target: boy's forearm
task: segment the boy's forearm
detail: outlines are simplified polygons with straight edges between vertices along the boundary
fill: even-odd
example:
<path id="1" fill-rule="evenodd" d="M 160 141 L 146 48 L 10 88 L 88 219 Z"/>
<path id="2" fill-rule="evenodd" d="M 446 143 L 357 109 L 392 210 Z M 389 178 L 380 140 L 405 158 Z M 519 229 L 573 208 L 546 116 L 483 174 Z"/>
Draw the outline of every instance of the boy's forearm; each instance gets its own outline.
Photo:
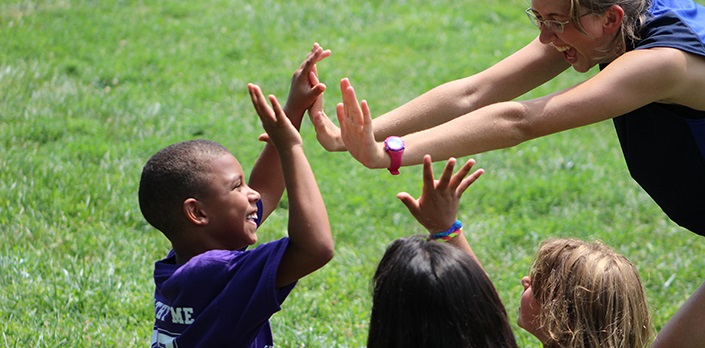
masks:
<path id="1" fill-rule="evenodd" d="M 282 163 L 288 196 L 290 214 L 289 225 L 290 229 L 289 234 L 291 239 L 321 241 L 325 243 L 332 241 L 328 217 L 325 205 L 313 172 L 305 155 L 302 146 L 298 145 L 288 150 L 282 157 Z"/>
<path id="2" fill-rule="evenodd" d="M 260 154 L 253 167 L 250 177 L 249 185 L 260 193 L 264 208 L 263 220 L 274 210 L 279 203 L 286 187 L 281 167 L 281 162 L 279 154 L 275 146 L 270 143 L 267 143 Z M 285 106 L 283 109 L 295 128 L 299 131 L 303 116 L 303 112 L 294 111 L 289 107 Z"/>
<path id="3" fill-rule="evenodd" d="M 288 100 L 287 103 L 283 108 L 284 113 L 285 113 L 291 122 L 294 127 L 298 130 L 300 130 L 300 128 L 306 109 L 302 109 L 298 110 L 293 108 L 290 106 Z"/>
<path id="4" fill-rule="evenodd" d="M 264 220 L 277 206 L 282 196 L 285 189 L 285 184 L 281 167 L 281 163 L 277 149 L 274 145 L 267 143 L 260 154 L 254 165 L 250 174 L 249 186 L 260 193 L 263 204 L 264 210 L 262 218 Z"/>
<path id="5" fill-rule="evenodd" d="M 290 241 L 279 268 L 277 279 L 278 286 L 284 286 L 316 270 L 326 264 L 333 257 L 333 240 L 326 208 L 315 178 L 301 145 L 297 145 L 280 151 L 284 180 L 286 184 L 289 203 L 289 220 L 288 231 Z"/>

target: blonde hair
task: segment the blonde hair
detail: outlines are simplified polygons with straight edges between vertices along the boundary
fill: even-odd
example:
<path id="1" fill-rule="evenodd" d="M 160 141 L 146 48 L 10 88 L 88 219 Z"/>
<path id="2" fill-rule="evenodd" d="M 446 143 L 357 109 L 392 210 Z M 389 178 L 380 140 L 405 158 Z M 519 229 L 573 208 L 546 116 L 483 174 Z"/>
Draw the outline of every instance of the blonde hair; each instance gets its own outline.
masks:
<path id="1" fill-rule="evenodd" d="M 616 36 L 613 43 L 613 47 L 619 56 L 626 51 L 626 41 L 635 41 L 639 40 L 639 32 L 646 21 L 651 0 L 570 0 L 571 5 L 569 18 L 571 22 L 576 23 L 578 30 L 587 35 L 587 33 L 580 20 L 581 15 L 581 8 L 587 8 L 591 14 L 603 15 L 611 6 L 616 5 L 620 6 L 624 12 L 624 16 L 620 31 Z M 610 49 L 606 48 L 604 53 L 608 55 Z"/>
<path id="2" fill-rule="evenodd" d="M 532 290 L 540 308 L 537 320 L 538 329 L 545 333 L 547 342 L 543 342 L 545 347 L 645 347 L 651 342 L 652 334 L 651 322 L 644 289 L 636 269 L 630 261 L 601 242 L 590 243 L 575 239 L 551 239 L 542 243 L 538 252 L 530 273 Z"/>

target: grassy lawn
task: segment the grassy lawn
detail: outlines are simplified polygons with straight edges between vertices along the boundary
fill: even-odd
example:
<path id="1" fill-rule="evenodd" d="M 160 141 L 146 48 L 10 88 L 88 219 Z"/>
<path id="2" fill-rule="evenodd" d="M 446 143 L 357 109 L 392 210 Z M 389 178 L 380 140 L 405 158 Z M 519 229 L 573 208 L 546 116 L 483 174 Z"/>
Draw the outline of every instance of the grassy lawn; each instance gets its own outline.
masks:
<path id="1" fill-rule="evenodd" d="M 141 166 L 157 150 L 173 142 L 196 138 L 210 138 L 230 148 L 248 173 L 262 146 L 256 138 L 263 131 L 247 94 L 246 83 L 253 82 L 284 100 L 292 74 L 315 41 L 334 54 L 319 65 L 320 79 L 330 87 L 325 96 L 329 115 L 340 98 L 338 79 L 349 76 L 361 98 L 367 99 L 376 116 L 443 82 L 477 73 L 525 44 L 537 34 L 523 14 L 527 1 L 374 0 L 313 2 L 300 0 L 212 1 L 0 1 L 0 256 L 0 345 L 8 347 L 145 347 L 150 341 L 153 318 L 153 263 L 168 252 L 169 242 L 143 220 L 136 199 Z M 656 329 L 660 329 L 686 298 L 705 280 L 705 240 L 673 224 L 628 175 L 611 122 L 604 122 L 473 157 L 487 172 L 466 194 L 460 209 L 468 238 L 496 286 L 514 322 L 521 292 L 520 278 L 526 274 L 539 241 L 555 235 L 604 240 L 636 264 L 645 284 Z M 400 190 L 420 195 L 422 166 L 402 168 L 402 175 L 393 178 L 384 170 L 367 170 L 345 153 L 328 153 L 319 146 L 307 119 L 301 129 L 306 151 L 327 204 L 336 243 L 336 255 L 329 265 L 300 281 L 272 322 L 277 347 L 363 347 L 366 341 L 372 273 L 388 242 L 422 231 L 395 196 Z M 285 236 L 287 214 L 285 202 L 259 231 L 261 242 Z M 571 71 L 522 98 L 539 96 L 584 80 L 587 76 Z M 539 347 L 538 342 L 514 324 L 520 347 Z"/>

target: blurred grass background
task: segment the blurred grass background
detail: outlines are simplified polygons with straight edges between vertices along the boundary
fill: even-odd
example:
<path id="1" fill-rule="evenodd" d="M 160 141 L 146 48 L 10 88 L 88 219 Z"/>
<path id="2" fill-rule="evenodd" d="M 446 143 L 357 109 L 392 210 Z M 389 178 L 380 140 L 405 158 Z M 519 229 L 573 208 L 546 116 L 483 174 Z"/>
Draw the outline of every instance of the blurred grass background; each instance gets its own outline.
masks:
<path id="1" fill-rule="evenodd" d="M 152 267 L 170 248 L 167 240 L 143 220 L 135 198 L 141 167 L 152 153 L 173 142 L 204 137 L 227 145 L 248 171 L 262 147 L 256 137 L 263 131 L 244 87 L 251 81 L 284 100 L 292 75 L 315 41 L 334 54 L 318 65 L 320 78 L 329 86 L 325 96 L 329 116 L 340 99 L 338 79 L 349 76 L 361 98 L 367 99 L 376 116 L 444 82 L 478 72 L 523 46 L 537 34 L 523 14 L 528 2 L 516 0 L 482 1 L 413 0 L 325 1 L 226 0 L 197 2 L 155 1 L 0 1 L 0 229 L 0 345 L 8 347 L 43 347 L 148 346 L 153 322 Z M 519 279 L 526 274 L 539 241 L 549 237 L 564 236 L 603 240 L 637 264 L 646 287 L 656 329 L 660 328 L 705 278 L 703 240 L 671 222 L 629 176 L 610 121 L 535 140 L 515 147 L 473 156 L 487 172 L 465 195 L 460 210 L 468 238 L 494 282 L 514 322 L 522 288 Z M 278 347 L 362 347 L 366 341 L 372 273 L 387 244 L 395 238 L 423 232 L 395 196 L 399 191 L 421 194 L 421 166 L 403 168 L 401 176 L 393 177 L 384 170 L 367 170 L 345 153 L 326 153 L 317 143 L 309 121 L 301 127 L 306 149 L 326 202 L 336 241 L 336 256 L 329 265 L 301 281 L 272 322 Z M 285 236 L 287 214 L 285 203 L 259 231 L 261 242 Z M 588 76 L 571 71 L 521 98 L 539 96 L 584 80 Z M 520 347 L 539 347 L 538 341 L 514 325 Z M 668 165 L 664 158 L 654 165 Z"/>

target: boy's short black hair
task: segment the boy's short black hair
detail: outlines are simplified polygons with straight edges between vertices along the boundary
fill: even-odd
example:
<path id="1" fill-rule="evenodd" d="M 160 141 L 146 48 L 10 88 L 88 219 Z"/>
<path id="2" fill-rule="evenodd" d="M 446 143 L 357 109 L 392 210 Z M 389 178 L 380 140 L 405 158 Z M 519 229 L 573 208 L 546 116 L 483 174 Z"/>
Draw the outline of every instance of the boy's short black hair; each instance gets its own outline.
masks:
<path id="1" fill-rule="evenodd" d="M 146 221 L 169 237 L 178 231 L 182 220 L 182 204 L 186 199 L 197 196 L 202 190 L 210 172 L 210 164 L 212 160 L 231 153 L 228 149 L 216 142 L 208 140 L 198 139 L 173 144 L 166 147 L 154 154 L 147 162 L 143 168 L 140 181 L 138 193 L 140 209 Z"/>

